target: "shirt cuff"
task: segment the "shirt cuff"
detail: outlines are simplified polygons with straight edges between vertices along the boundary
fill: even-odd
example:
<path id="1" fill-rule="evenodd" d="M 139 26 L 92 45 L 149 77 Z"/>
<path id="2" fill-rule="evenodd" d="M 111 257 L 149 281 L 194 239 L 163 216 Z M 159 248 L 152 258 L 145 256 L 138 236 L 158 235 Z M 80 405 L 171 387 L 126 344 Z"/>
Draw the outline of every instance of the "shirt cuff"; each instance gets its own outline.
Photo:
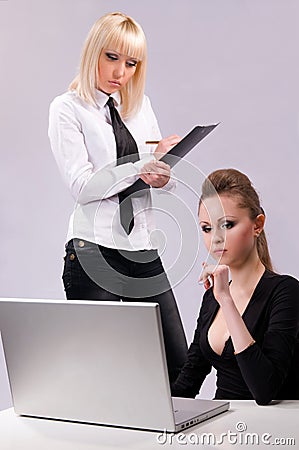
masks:
<path id="1" fill-rule="evenodd" d="M 173 177 L 171 175 L 170 178 L 168 182 L 161 188 L 160 189 L 165 191 L 168 192 L 172 192 L 176 189 L 177 185 L 177 182 L 175 178 L 171 178 Z"/>

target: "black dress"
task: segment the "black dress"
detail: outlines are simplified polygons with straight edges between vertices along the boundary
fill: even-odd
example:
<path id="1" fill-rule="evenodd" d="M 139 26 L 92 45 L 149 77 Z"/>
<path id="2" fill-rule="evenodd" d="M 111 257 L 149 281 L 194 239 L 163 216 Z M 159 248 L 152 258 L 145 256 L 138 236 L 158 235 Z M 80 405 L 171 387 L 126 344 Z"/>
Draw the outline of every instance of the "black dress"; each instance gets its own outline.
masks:
<path id="1" fill-rule="evenodd" d="M 211 287 L 204 295 L 193 341 L 188 351 L 188 359 L 177 379 L 172 386 L 172 395 L 180 397 L 196 397 L 205 378 L 213 366 L 217 372 L 217 387 L 215 398 L 220 399 L 255 399 L 258 404 L 266 404 L 275 399 L 293 399 L 298 398 L 298 375 L 299 371 L 298 362 L 299 349 L 298 344 L 299 320 L 299 281 L 292 277 L 287 275 L 279 275 L 266 270 L 259 281 L 242 317 L 248 329 L 256 343 L 235 356 L 231 338 L 227 340 L 221 355 L 216 354 L 210 346 L 208 339 L 208 331 L 220 306 L 214 296 Z"/>

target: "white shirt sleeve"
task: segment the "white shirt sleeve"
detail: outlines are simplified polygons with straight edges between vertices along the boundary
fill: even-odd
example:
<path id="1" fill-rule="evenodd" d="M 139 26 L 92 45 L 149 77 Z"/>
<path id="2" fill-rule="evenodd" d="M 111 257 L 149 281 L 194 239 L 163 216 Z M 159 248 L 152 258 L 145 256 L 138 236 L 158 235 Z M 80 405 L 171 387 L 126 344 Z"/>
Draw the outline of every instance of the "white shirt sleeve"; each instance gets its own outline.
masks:
<path id="1" fill-rule="evenodd" d="M 74 106 L 71 102 L 64 101 L 58 96 L 50 105 L 49 124 L 49 136 L 52 150 L 60 171 L 74 198 L 79 203 L 84 204 L 110 197 L 124 190 L 136 181 L 143 165 L 154 157 L 151 155 L 142 155 L 141 160 L 135 163 L 128 163 L 117 166 L 105 159 L 105 152 L 103 152 L 103 162 L 99 168 L 95 169 L 86 146 L 85 137 L 82 131 L 82 122 L 78 119 Z"/>

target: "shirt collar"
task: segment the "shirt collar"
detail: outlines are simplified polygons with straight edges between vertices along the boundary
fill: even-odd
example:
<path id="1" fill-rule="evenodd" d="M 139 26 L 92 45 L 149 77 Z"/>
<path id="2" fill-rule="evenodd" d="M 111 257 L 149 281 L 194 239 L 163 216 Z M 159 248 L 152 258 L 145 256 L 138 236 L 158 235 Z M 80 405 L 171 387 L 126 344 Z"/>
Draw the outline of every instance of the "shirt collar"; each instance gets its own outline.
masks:
<path id="1" fill-rule="evenodd" d="M 101 91 L 96 89 L 95 92 L 95 97 L 96 103 L 99 108 L 103 108 L 106 104 L 109 98 L 109 97 L 107 94 Z M 110 97 L 112 97 L 113 98 L 116 104 L 116 106 L 119 106 L 121 102 L 121 100 L 119 92 L 118 91 L 110 95 Z"/>

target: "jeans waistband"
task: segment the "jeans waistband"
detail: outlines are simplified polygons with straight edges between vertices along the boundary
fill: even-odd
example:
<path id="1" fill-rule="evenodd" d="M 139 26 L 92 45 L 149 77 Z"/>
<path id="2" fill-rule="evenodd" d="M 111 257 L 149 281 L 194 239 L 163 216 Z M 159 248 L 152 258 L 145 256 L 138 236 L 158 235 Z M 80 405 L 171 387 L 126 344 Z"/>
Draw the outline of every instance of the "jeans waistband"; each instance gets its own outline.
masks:
<path id="1" fill-rule="evenodd" d="M 127 255 L 131 257 L 134 255 L 138 256 L 139 255 L 143 255 L 147 260 L 147 256 L 151 260 L 159 258 L 158 252 L 156 249 L 144 250 L 126 250 L 106 247 L 86 240 L 85 239 L 73 238 L 65 244 L 65 248 L 70 249 L 77 251 L 83 250 L 85 247 L 90 248 L 94 247 L 98 247 L 101 252 L 107 253 L 107 252 L 115 254 L 116 253 L 125 257 Z"/>

